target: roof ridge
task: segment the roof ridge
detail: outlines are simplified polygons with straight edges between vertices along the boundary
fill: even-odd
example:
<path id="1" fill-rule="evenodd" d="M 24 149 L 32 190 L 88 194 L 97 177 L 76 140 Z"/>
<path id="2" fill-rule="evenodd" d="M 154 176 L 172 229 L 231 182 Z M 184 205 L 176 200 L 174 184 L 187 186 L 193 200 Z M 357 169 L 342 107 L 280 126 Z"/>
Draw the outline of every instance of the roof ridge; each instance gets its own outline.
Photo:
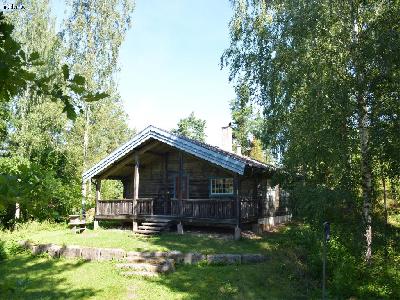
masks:
<path id="1" fill-rule="evenodd" d="M 216 146 L 203 142 L 157 127 L 153 125 L 149 125 L 138 133 L 128 141 L 116 149 L 83 173 L 83 180 L 90 178 L 106 169 L 112 164 L 119 160 L 147 140 L 152 138 L 176 148 L 221 166 L 235 172 L 243 173 L 246 165 L 262 168 L 270 168 L 275 169 L 275 166 L 261 162 L 245 156 L 241 156 L 235 153 L 224 150 Z"/>

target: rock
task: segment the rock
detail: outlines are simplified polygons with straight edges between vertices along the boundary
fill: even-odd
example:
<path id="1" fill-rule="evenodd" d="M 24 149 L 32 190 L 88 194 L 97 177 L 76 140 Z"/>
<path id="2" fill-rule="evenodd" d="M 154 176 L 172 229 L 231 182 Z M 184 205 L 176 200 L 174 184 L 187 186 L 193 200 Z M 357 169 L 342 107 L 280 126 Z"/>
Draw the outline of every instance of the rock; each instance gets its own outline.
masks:
<path id="1" fill-rule="evenodd" d="M 208 263 L 213 264 L 240 264 L 241 262 L 241 255 L 239 254 L 214 254 L 212 255 L 207 255 L 207 259 Z"/>
<path id="2" fill-rule="evenodd" d="M 157 272 L 161 273 L 174 272 L 175 270 L 174 260 L 172 259 L 166 259 L 165 262 L 160 265 L 157 271 Z"/>
<path id="3" fill-rule="evenodd" d="M 153 261 L 153 259 L 149 259 L 143 262 L 120 263 L 119 263 L 115 266 L 120 269 L 129 269 L 137 271 L 142 271 L 159 273 L 163 273 L 172 272 L 175 270 L 174 265 L 174 261 L 171 259 L 162 259 L 161 261 L 159 257 L 158 261 Z"/>
<path id="4" fill-rule="evenodd" d="M 100 249 L 96 248 L 85 247 L 81 249 L 81 256 L 83 259 L 92 261 L 99 260 L 100 258 Z"/>
<path id="5" fill-rule="evenodd" d="M 185 253 L 183 256 L 183 262 L 186 264 L 195 264 L 201 261 L 206 259 L 206 256 L 200 253 Z"/>
<path id="6" fill-rule="evenodd" d="M 241 237 L 241 230 L 237 225 L 234 230 L 234 240 L 239 240 Z"/>
<path id="7" fill-rule="evenodd" d="M 166 255 L 167 258 L 173 259 L 177 262 L 179 263 L 183 261 L 184 257 L 183 253 L 179 251 L 169 251 L 171 252 L 167 252 Z"/>
<path id="8" fill-rule="evenodd" d="M 30 245 L 30 249 L 32 253 L 32 254 L 36 255 L 41 253 L 39 251 L 40 249 L 38 245 L 32 245 L 34 244 Z"/>
<path id="9" fill-rule="evenodd" d="M 62 248 L 61 246 L 55 245 L 54 244 L 52 245 L 48 248 L 47 252 L 50 256 L 54 258 L 58 258 L 60 255 L 60 251 Z"/>
<path id="10" fill-rule="evenodd" d="M 81 248 L 78 246 L 70 245 L 72 246 L 65 246 L 60 249 L 60 256 L 67 258 L 80 258 L 81 256 Z"/>
<path id="11" fill-rule="evenodd" d="M 242 263 L 257 263 L 262 262 L 266 260 L 266 257 L 264 255 L 260 254 L 242 254 L 242 260 L 241 258 Z"/>
<path id="12" fill-rule="evenodd" d="M 141 256 L 141 252 L 133 251 L 129 251 L 126 253 L 126 257 L 139 257 Z"/>
<path id="13" fill-rule="evenodd" d="M 127 271 L 129 272 L 124 272 L 120 273 L 121 275 L 126 276 L 134 276 L 151 277 L 155 277 L 159 276 L 159 274 L 154 272 L 146 271 Z"/>
<path id="14" fill-rule="evenodd" d="M 32 245 L 32 243 L 28 240 L 22 240 L 18 242 L 18 245 L 25 249 L 30 249 Z"/>
<path id="15" fill-rule="evenodd" d="M 37 245 L 37 246 L 34 251 L 31 251 L 35 254 L 42 254 L 48 252 L 49 248 L 50 248 L 54 245 L 52 244 L 41 244 Z"/>
<path id="16" fill-rule="evenodd" d="M 100 249 L 100 260 L 120 260 L 122 259 L 126 256 L 126 252 L 122 249 L 108 248 L 102 248 L 104 249 Z"/>

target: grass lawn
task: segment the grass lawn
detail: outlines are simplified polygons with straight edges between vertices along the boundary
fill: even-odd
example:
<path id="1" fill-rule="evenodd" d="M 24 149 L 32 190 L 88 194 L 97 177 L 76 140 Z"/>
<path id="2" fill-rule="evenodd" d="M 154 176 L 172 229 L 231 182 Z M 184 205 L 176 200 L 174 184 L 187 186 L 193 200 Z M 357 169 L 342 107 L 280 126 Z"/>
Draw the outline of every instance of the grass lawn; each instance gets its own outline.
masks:
<path id="1" fill-rule="evenodd" d="M 318 298 L 319 292 L 313 283 L 302 277 L 300 264 L 294 261 L 296 255 L 290 249 L 286 251 L 279 248 L 279 241 L 284 238 L 284 233 L 271 234 L 260 239 L 237 241 L 211 238 L 206 235 L 198 236 L 187 234 L 180 236 L 170 233 L 151 238 L 134 238 L 129 231 L 105 230 L 94 231 L 88 230 L 85 234 L 79 235 L 73 234 L 63 227 L 39 228 L 28 228 L 13 233 L 13 240 L 28 238 L 36 241 L 60 244 L 73 244 L 102 247 L 117 247 L 129 250 L 165 250 L 200 251 L 206 253 L 239 253 L 259 252 L 272 256 L 270 260 L 261 264 L 214 266 L 205 264 L 193 265 L 178 265 L 176 272 L 156 278 L 147 278 L 137 277 L 127 278 L 120 275 L 114 266 L 115 262 L 86 262 L 77 260 L 53 259 L 43 256 L 34 256 L 9 246 L 7 258 L 0 263 L 0 298 L 5 299 L 285 299 Z M 7 239 L 4 233 L 0 238 Z"/>
<path id="2" fill-rule="evenodd" d="M 215 238 L 212 234 L 203 234 L 185 233 L 183 236 L 173 232 L 166 232 L 161 235 L 149 237 L 142 237 L 135 235 L 129 230 L 103 229 L 95 231 L 91 230 L 87 230 L 81 234 L 76 234 L 65 228 L 60 228 L 62 229 L 41 231 L 31 233 L 24 235 L 29 239 L 36 242 L 47 243 L 54 243 L 60 245 L 74 245 L 113 248 L 121 248 L 128 251 L 159 251 L 178 250 L 184 252 L 219 253 L 262 253 L 271 250 L 275 243 L 271 243 L 271 237 L 257 240 L 247 239 L 243 239 L 239 241 L 235 241 L 229 238 L 229 236 Z"/>
<path id="3" fill-rule="evenodd" d="M 59 259 L 51 259 L 44 257 L 34 257 L 28 254 L 19 254 L 1 263 L 0 272 L 3 276 L 0 280 L 0 294 L 2 299 L 275 299 L 306 298 L 305 291 L 290 278 L 290 273 L 276 262 L 252 265 L 230 266 L 210 266 L 206 265 L 188 266 L 179 265 L 176 272 L 156 278 L 147 279 L 138 277 L 128 278 L 119 275 L 111 262 L 89 262 Z"/>

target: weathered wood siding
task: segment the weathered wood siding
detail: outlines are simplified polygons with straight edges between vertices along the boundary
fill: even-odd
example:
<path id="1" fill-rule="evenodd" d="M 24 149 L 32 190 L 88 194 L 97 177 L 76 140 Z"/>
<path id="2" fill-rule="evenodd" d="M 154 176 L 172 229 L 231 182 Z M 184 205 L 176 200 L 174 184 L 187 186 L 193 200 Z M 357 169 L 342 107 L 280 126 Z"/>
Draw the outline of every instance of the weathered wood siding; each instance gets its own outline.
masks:
<path id="1" fill-rule="evenodd" d="M 167 153 L 167 159 L 163 156 L 154 155 L 152 159 L 140 164 L 139 171 L 139 198 L 163 198 L 167 191 L 172 199 L 174 195 L 174 186 L 179 173 L 179 153 L 176 149 Z M 189 199 L 210 199 L 210 179 L 217 177 L 234 177 L 233 173 L 187 154 L 183 153 L 183 164 L 184 178 L 188 183 L 189 190 L 188 193 Z M 239 177 L 239 194 L 242 200 L 251 200 L 260 199 L 257 206 L 259 216 L 269 216 L 274 214 L 280 208 L 279 193 L 279 187 L 273 187 L 273 198 L 271 195 L 270 177 L 266 175 L 254 174 L 250 171 Z M 123 179 L 124 189 L 124 198 L 130 199 L 133 198 L 133 174 Z M 234 199 L 234 197 L 225 196 L 224 199 L 229 198 Z M 248 205 L 254 205 L 250 201 Z M 167 166 L 164 165 L 167 160 Z M 187 195 L 182 197 L 186 199 Z M 167 173 L 165 176 L 165 169 Z"/>
<path id="2" fill-rule="evenodd" d="M 207 162 L 183 153 L 183 162 L 184 178 L 188 181 L 189 191 L 189 198 L 194 199 L 205 199 L 209 198 L 210 178 L 217 177 L 233 177 L 233 173 L 213 165 Z M 151 161 L 140 165 L 139 172 L 139 198 L 147 198 L 156 197 L 164 194 L 165 187 L 164 182 L 164 156 L 155 156 Z M 168 153 L 167 174 L 167 186 L 166 188 L 173 198 L 174 186 L 175 179 L 178 175 L 179 167 L 179 151 L 172 151 Z M 124 198 L 133 198 L 133 175 L 127 177 L 123 180 L 124 186 Z"/>

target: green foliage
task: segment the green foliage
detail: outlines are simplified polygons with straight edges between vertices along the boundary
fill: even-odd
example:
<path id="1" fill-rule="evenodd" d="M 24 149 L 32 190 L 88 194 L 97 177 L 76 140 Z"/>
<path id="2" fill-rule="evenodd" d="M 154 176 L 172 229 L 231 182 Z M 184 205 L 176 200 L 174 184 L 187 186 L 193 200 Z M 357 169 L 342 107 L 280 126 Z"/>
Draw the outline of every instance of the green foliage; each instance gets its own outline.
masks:
<path id="1" fill-rule="evenodd" d="M 56 67 L 52 67 L 52 73 L 48 74 L 41 72 L 37 69 L 45 63 L 40 60 L 40 56 L 38 52 L 26 53 L 22 48 L 20 43 L 13 38 L 12 34 L 15 27 L 5 19 L 3 12 L 0 12 L 0 64 L 2 67 L 0 73 L 0 104 L 3 105 L 3 102 L 9 102 L 12 98 L 21 94 L 23 92 L 28 90 L 32 97 L 35 93 L 39 96 L 45 95 L 53 101 L 61 101 L 64 105 L 64 111 L 70 119 L 76 119 L 76 114 L 75 107 L 79 107 L 76 98 L 81 97 L 89 101 L 96 101 L 108 95 L 98 92 L 92 93 L 83 88 L 84 82 L 83 77 L 79 75 L 75 75 L 73 79 L 68 78 L 68 67 L 63 64 L 62 71 Z M 71 89 L 72 83 L 82 87 L 79 89 Z M 61 78 L 65 80 L 54 81 L 55 78 Z M 80 78 L 80 81 L 73 80 L 77 77 Z M 62 73 L 63 77 L 58 75 Z"/>
<path id="2" fill-rule="evenodd" d="M 59 177 L 56 172 L 45 168 L 38 164 L 24 159 L 12 158 L 0 158 L 1 177 L 7 180 L 5 187 L 2 184 L 3 192 L 0 199 L 3 204 L 10 204 L 18 202 L 23 210 L 23 219 L 28 220 L 34 217 L 39 220 L 52 220 L 59 221 L 64 220 L 73 207 L 79 204 L 79 189 L 76 189 L 77 185 L 63 177 Z M 2 220 L 4 224 L 6 220 Z"/>
<path id="3" fill-rule="evenodd" d="M 172 130 L 173 133 L 179 134 L 187 137 L 193 139 L 203 142 L 205 141 L 206 136 L 205 131 L 206 125 L 206 121 L 195 117 L 194 112 L 193 112 L 186 118 L 180 119 L 180 120 L 177 125 L 177 128 Z"/>
<path id="4" fill-rule="evenodd" d="M 81 175 L 84 170 L 83 156 L 91 164 L 104 157 L 132 135 L 127 126 L 127 116 L 116 91 L 114 79 L 118 50 L 130 22 L 131 5 L 129 1 L 122 1 L 123 7 L 114 1 L 93 1 L 91 9 L 79 10 L 81 14 L 74 13 L 67 23 L 67 28 L 71 29 L 73 17 L 78 17 L 78 23 L 90 11 L 100 22 L 87 22 L 87 31 L 75 26 L 73 31 L 63 30 L 62 35 L 55 32 L 55 20 L 51 15 L 49 0 L 29 0 L 26 5 L 30 8 L 15 14 L 8 14 L 6 20 L 1 13 L 0 51 L 5 53 L 9 56 L 0 55 L 0 63 L 7 67 L 0 70 L 1 95 L 0 100 L 0 143 L 3 167 L 0 178 L 0 188 L 2 192 L 1 221 L 5 224 L 11 226 L 15 223 L 14 217 L 15 203 L 20 203 L 23 220 L 38 219 L 62 220 L 70 213 L 80 209 L 80 188 Z M 95 47 L 72 48 L 70 37 L 82 40 L 78 37 L 86 34 Z M 87 61 L 80 61 L 72 50 L 90 52 L 94 50 L 98 59 L 94 61 L 90 55 Z M 109 195 L 115 195 L 121 190 L 119 184 L 109 184 Z M 90 130 L 90 136 L 85 144 L 85 129 Z M 112 10 L 104 5 L 115 5 Z M 86 118 L 87 112 L 91 110 L 90 118 Z M 116 16 L 119 8 L 122 15 Z M 112 50 L 112 58 L 108 50 Z"/>
<path id="5" fill-rule="evenodd" d="M 295 217 L 309 222 L 312 231 L 319 232 L 323 221 L 329 220 L 335 233 L 335 257 L 331 266 L 334 296 L 347 297 L 354 295 L 373 297 L 393 297 L 383 284 L 372 278 L 379 266 L 364 264 L 362 255 L 362 239 L 368 248 L 368 239 L 365 234 L 370 220 L 370 207 L 375 228 L 372 232 L 377 259 L 381 259 L 381 250 L 387 245 L 382 242 L 384 227 L 379 226 L 384 211 L 381 207 L 380 186 L 383 178 L 398 185 L 398 174 L 400 146 L 395 132 L 400 132 L 399 111 L 399 88 L 400 55 L 393 49 L 398 49 L 400 44 L 400 3 L 383 1 L 318 1 L 243 1 L 233 1 L 234 15 L 231 22 L 231 44 L 222 57 L 222 64 L 231 68 L 230 80 L 236 80 L 237 89 L 246 83 L 248 101 L 259 105 L 263 108 L 262 143 L 279 154 L 284 169 L 281 175 L 286 178 L 285 188 L 290 191 L 292 209 Z M 367 287 L 360 282 L 359 278 L 366 278 L 371 287 Z M 390 263 L 386 261 L 385 268 L 390 268 Z M 365 288 L 365 294 L 357 286 Z"/>
<path id="6" fill-rule="evenodd" d="M 250 150 L 249 157 L 262 162 L 266 162 L 266 156 L 264 153 L 260 140 L 256 139 L 253 139 Z"/>
<path id="7" fill-rule="evenodd" d="M 232 118 L 232 128 L 233 138 L 238 145 L 242 147 L 242 153 L 247 155 L 249 153 L 251 146 L 251 136 L 254 132 L 253 111 L 253 107 L 251 106 L 250 95 L 250 91 L 247 85 L 242 83 L 236 87 L 236 91 L 237 97 L 231 101 L 230 106 Z"/>

